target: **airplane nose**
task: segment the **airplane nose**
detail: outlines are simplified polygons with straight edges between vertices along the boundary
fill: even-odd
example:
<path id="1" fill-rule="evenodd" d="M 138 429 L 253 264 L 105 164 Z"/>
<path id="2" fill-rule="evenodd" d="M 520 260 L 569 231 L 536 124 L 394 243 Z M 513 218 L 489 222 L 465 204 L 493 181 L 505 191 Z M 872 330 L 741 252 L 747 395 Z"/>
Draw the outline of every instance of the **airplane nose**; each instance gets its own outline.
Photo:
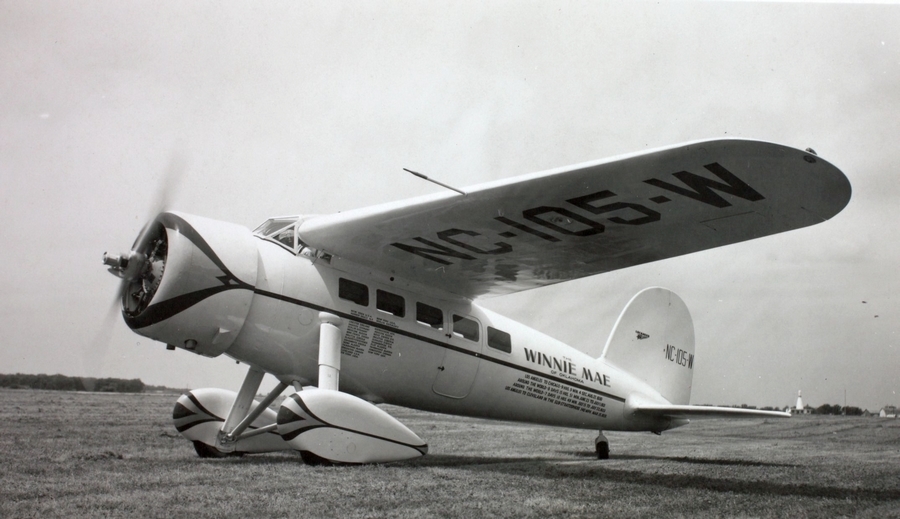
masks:
<path id="1" fill-rule="evenodd" d="M 103 262 L 111 273 L 122 279 L 120 290 L 124 315 L 135 316 L 145 309 L 158 288 L 167 258 L 167 233 L 158 217 L 145 226 L 141 231 L 130 251 L 117 256 L 104 253 Z"/>
<path id="2" fill-rule="evenodd" d="M 106 256 L 103 263 L 123 279 L 125 286 L 122 298 L 124 321 L 136 333 L 213 358 L 226 351 L 234 341 L 242 327 L 250 308 L 257 279 L 258 256 L 256 244 L 249 229 L 229 223 L 177 212 L 162 212 L 141 233 L 131 252 L 118 257 Z"/>

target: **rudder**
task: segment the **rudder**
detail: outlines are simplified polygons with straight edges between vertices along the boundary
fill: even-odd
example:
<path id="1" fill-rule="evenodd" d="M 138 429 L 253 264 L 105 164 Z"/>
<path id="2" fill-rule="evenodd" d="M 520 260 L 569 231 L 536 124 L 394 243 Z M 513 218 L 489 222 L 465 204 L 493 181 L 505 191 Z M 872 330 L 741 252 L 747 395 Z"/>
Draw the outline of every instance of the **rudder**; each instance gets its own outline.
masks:
<path id="1" fill-rule="evenodd" d="M 657 391 L 671 404 L 688 404 L 691 394 L 694 354 L 694 333 L 692 320 L 685 304 L 676 294 L 664 288 L 652 287 L 643 290 L 634 296 L 621 313 L 605 346 L 600 358 L 631 374 Z"/>

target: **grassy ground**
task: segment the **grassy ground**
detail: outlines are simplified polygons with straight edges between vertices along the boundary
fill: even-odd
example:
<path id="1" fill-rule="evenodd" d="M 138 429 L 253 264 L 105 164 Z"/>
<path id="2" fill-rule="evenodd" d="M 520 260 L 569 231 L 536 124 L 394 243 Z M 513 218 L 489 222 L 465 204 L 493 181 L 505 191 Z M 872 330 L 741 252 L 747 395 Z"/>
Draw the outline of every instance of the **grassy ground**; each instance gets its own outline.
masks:
<path id="1" fill-rule="evenodd" d="M 197 459 L 191 445 L 176 433 L 169 419 L 176 395 L 91 394 L 0 389 L 0 517 L 109 516 L 172 517 L 580 517 L 741 516 L 782 517 L 900 517 L 900 420 L 839 417 L 803 417 L 787 420 L 705 421 L 659 435 L 609 433 L 613 458 L 600 462 L 593 458 L 593 432 L 508 424 L 431 414 L 393 407 L 385 408 L 430 443 L 430 454 L 418 461 L 377 466 L 345 467 L 309 467 L 293 454 L 281 453 L 220 460 Z"/>

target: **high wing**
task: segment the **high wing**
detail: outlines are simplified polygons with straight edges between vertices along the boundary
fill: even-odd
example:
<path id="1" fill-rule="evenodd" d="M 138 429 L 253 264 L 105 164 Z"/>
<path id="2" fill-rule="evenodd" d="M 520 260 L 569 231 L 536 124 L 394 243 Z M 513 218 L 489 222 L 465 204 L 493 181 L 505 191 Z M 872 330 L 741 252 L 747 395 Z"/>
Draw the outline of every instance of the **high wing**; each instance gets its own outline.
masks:
<path id="1" fill-rule="evenodd" d="M 851 184 L 839 169 L 810 152 L 761 141 L 727 139 L 702 141 L 478 185 L 464 189 L 466 195 L 447 192 L 305 220 L 297 233 L 308 245 L 370 269 L 469 298 L 505 294 L 597 274 L 809 226 L 830 219 L 849 203 Z"/>

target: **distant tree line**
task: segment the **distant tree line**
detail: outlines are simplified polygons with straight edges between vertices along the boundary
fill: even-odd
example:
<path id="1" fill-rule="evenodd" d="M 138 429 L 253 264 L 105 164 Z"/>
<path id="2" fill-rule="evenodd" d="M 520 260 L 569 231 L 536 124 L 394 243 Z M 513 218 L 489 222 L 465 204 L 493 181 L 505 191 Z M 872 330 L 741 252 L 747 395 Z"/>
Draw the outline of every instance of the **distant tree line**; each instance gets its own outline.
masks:
<path id="1" fill-rule="evenodd" d="M 859 407 L 851 406 L 845 406 L 824 404 L 814 409 L 814 414 L 829 415 L 862 415 L 865 411 Z"/>
<path id="2" fill-rule="evenodd" d="M 863 415 L 866 411 L 858 407 L 852 406 L 845 406 L 826 404 L 824 404 L 811 410 L 813 414 L 826 415 L 844 415 L 859 416 Z M 746 409 L 759 409 L 767 411 L 781 411 L 785 409 L 783 408 L 767 406 L 759 408 L 756 406 L 744 404 L 738 405 L 730 405 L 724 404 L 723 407 L 732 407 Z"/>
<path id="3" fill-rule="evenodd" d="M 29 374 L 0 374 L 0 387 L 18 389 L 33 389 L 79 391 L 91 391 L 129 393 L 139 393 L 144 391 L 145 385 L 140 379 L 130 379 L 79 377 L 71 377 L 58 374 L 54 375 L 39 374 L 35 375 Z"/>

